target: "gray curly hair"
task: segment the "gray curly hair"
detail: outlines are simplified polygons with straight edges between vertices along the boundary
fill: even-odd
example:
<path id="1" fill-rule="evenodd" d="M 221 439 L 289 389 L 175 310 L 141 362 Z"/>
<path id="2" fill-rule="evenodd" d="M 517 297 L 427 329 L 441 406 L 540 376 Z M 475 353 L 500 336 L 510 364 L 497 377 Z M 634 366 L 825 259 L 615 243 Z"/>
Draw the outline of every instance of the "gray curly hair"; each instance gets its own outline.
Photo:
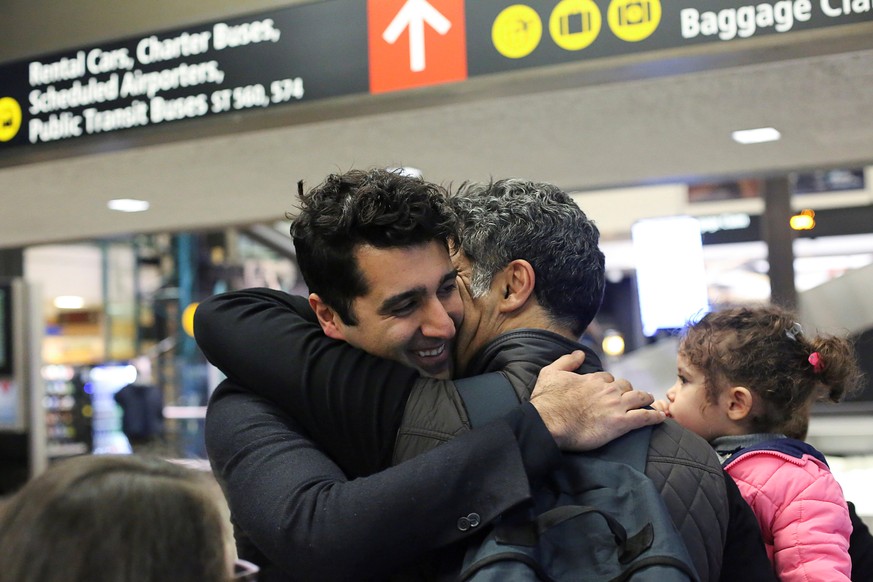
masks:
<path id="1" fill-rule="evenodd" d="M 505 179 L 484 184 L 463 183 L 448 201 L 458 217 L 459 231 L 457 245 L 469 259 L 472 266 L 471 294 L 478 298 L 488 292 L 495 275 L 513 260 L 524 259 L 532 265 L 536 275 L 535 296 L 557 324 L 580 336 L 593 319 L 601 305 L 605 284 L 605 258 L 598 245 L 599 230 L 567 193 L 552 185 L 518 179 Z"/>

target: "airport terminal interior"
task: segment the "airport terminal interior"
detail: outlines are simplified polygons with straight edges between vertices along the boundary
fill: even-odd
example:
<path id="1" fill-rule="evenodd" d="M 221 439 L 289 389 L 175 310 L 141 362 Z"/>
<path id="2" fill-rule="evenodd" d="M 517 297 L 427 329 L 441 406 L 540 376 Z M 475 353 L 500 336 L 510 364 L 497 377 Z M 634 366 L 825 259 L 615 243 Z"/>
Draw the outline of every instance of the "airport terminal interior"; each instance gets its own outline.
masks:
<path id="1" fill-rule="evenodd" d="M 10 492 L 52 463 L 73 455 L 132 452 L 114 394 L 137 377 L 134 362 L 144 356 L 163 402 L 162 455 L 204 463 L 203 420 L 209 395 L 223 376 L 197 350 L 190 323 L 198 302 L 215 292 L 264 286 L 305 295 L 289 233 L 298 180 L 311 187 L 331 172 L 370 167 L 395 168 L 446 185 L 514 176 L 550 182 L 567 191 L 598 226 L 606 259 L 607 287 L 603 308 L 586 334 L 612 373 L 659 396 L 674 382 L 677 332 L 693 314 L 717 306 L 776 302 L 796 307 L 806 327 L 851 336 L 867 377 L 862 390 L 842 403 L 815 407 L 808 440 L 827 455 L 832 471 L 863 519 L 873 520 L 873 295 L 873 9 L 861 2 L 766 2 L 713 12 L 705 2 L 598 2 L 431 0 L 416 27 L 397 16 L 412 1 L 271 0 L 108 3 L 95 0 L 4 2 L 4 34 L 0 36 L 0 317 L 0 494 Z M 601 7 L 594 17 L 579 6 Z"/>

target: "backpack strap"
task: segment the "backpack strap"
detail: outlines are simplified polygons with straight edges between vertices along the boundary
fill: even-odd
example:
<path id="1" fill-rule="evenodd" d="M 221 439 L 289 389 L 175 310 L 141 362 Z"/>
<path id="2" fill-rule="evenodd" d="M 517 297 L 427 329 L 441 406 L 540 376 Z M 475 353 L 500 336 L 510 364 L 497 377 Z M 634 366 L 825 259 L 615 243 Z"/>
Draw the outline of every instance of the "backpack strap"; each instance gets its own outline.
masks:
<path id="1" fill-rule="evenodd" d="M 652 435 L 653 427 L 649 425 L 633 430 L 617 438 L 598 449 L 587 454 L 595 454 L 600 458 L 629 465 L 640 472 L 645 474 L 648 456 L 649 444 Z"/>
<path id="2" fill-rule="evenodd" d="M 520 405 L 518 396 L 507 378 L 501 373 L 496 372 L 457 380 L 454 384 L 467 412 L 468 418 L 472 428 L 477 428 L 501 417 Z"/>

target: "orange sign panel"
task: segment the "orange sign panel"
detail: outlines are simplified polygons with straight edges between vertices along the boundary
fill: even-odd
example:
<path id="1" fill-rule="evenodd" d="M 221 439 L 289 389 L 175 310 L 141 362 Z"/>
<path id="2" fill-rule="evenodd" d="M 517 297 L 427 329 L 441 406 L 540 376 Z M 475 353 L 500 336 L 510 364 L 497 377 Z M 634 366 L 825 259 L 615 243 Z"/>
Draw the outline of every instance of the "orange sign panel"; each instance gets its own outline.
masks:
<path id="1" fill-rule="evenodd" d="M 370 91 L 375 94 L 411 88 L 465 80 L 467 76 L 464 0 L 368 0 L 368 26 Z"/>

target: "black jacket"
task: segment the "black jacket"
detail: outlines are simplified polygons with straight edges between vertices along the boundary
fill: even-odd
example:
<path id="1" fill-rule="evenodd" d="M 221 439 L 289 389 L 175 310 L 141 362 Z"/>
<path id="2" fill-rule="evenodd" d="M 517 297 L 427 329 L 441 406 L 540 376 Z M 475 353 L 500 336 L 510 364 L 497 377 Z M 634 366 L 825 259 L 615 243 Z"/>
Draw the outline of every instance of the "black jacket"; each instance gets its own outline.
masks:
<path id="1" fill-rule="evenodd" d="M 853 502 L 848 502 L 849 512 L 853 527 L 853 531 L 850 538 L 849 552 L 852 562 L 852 580 L 857 582 L 873 580 L 873 537 L 867 525 L 858 515 Z"/>

